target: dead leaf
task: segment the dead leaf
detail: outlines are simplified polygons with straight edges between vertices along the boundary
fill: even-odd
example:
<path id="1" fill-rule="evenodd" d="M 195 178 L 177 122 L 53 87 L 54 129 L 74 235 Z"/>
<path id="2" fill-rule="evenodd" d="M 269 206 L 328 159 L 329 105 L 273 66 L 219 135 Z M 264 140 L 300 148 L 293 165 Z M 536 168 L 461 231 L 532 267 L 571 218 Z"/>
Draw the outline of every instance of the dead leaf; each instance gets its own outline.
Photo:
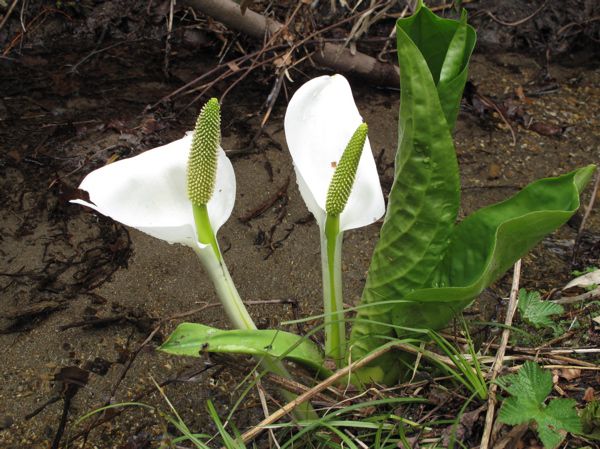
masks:
<path id="1" fill-rule="evenodd" d="M 589 287 L 595 285 L 600 285 L 600 269 L 587 273 L 572 280 L 562 289 L 565 290 L 574 287 L 579 287 L 584 288 Z"/>
<path id="2" fill-rule="evenodd" d="M 595 393 L 594 388 L 590 387 L 588 387 L 585 391 L 583 396 L 583 400 L 586 402 L 590 402 L 594 400 L 595 400 Z"/>
<path id="3" fill-rule="evenodd" d="M 21 154 L 16 150 L 12 150 L 8 152 L 8 156 L 16 162 L 21 162 L 22 158 Z"/>
<path id="4" fill-rule="evenodd" d="M 114 162 L 119 159 L 119 155 L 115 153 L 114 153 L 107 159 L 105 165 L 108 165 Z"/>
<path id="5" fill-rule="evenodd" d="M 141 130 L 142 134 L 146 135 L 151 134 L 163 128 L 157 120 L 151 115 L 144 117 L 140 125 Z"/>
<path id="6" fill-rule="evenodd" d="M 281 36 L 287 43 L 292 44 L 294 43 L 294 35 L 290 32 L 288 28 L 287 28 L 280 30 L 280 34 Z"/>
<path id="7" fill-rule="evenodd" d="M 499 440 L 494 443 L 493 448 L 496 449 L 505 449 L 509 448 L 524 449 L 526 445 L 525 444 L 522 438 L 525 435 L 529 428 L 529 423 L 524 423 L 526 424 L 521 424 L 514 427 L 503 437 Z"/>
<path id="8" fill-rule="evenodd" d="M 72 386 L 76 389 L 80 388 L 86 385 L 88 381 L 89 377 L 89 372 L 76 366 L 67 366 L 62 368 L 61 368 L 59 372 L 55 373 L 53 380 L 62 384 L 66 388 Z"/>
<path id="9" fill-rule="evenodd" d="M 579 378 L 581 375 L 581 370 L 576 368 L 564 368 L 560 369 L 560 376 L 568 381 Z"/>
<path id="10" fill-rule="evenodd" d="M 228 64 L 227 65 L 230 70 L 235 73 L 239 71 L 240 69 L 240 68 L 235 62 L 231 61 L 226 63 Z"/>
<path id="11" fill-rule="evenodd" d="M 473 428 L 484 408 L 484 405 L 472 411 L 465 413 L 461 416 L 458 426 L 452 425 L 448 426 L 443 432 L 443 444 L 449 447 L 451 438 L 455 438 L 459 441 L 464 441 L 470 438 L 473 432 Z"/>
<path id="12" fill-rule="evenodd" d="M 246 11 L 246 10 L 249 6 L 251 7 L 254 1 L 255 0 L 241 0 L 240 5 L 241 14 L 244 15 Z"/>
<path id="13" fill-rule="evenodd" d="M 544 136 L 559 136 L 563 134 L 564 128 L 561 126 L 540 122 L 534 122 L 529 125 L 528 129 L 537 133 Z"/>
<path id="14" fill-rule="evenodd" d="M 500 177 L 501 171 L 501 167 L 499 164 L 493 163 L 488 167 L 488 179 L 496 179 Z"/>
<path id="15" fill-rule="evenodd" d="M 128 129 L 126 124 L 121 120 L 116 118 L 111 120 L 106 124 L 105 129 L 108 130 L 113 130 L 122 133 L 126 131 Z"/>
<path id="16" fill-rule="evenodd" d="M 278 68 L 282 67 L 286 67 L 290 65 L 292 59 L 291 56 L 291 51 L 284 54 L 284 55 L 277 58 L 273 61 L 274 66 Z"/>
<path id="17" fill-rule="evenodd" d="M 416 437 L 407 437 L 406 440 L 410 446 L 406 447 L 400 440 L 397 444 L 398 449 L 419 449 L 420 447 L 419 443 L 418 442 L 419 436 L 414 436 Z"/>

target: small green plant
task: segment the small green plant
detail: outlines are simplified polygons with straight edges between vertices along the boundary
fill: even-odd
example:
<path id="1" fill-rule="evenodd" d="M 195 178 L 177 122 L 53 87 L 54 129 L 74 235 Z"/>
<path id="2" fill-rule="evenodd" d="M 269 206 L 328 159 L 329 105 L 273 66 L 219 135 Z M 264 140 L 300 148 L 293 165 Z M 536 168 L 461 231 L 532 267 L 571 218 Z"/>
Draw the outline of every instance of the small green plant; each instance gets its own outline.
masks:
<path id="1" fill-rule="evenodd" d="M 586 438 L 592 438 L 590 439 L 600 440 L 600 401 L 596 400 L 592 400 L 592 401 L 588 403 L 582 412 L 581 417 L 583 429 Z"/>
<path id="2" fill-rule="evenodd" d="M 522 320 L 537 329 L 544 328 L 551 328 L 556 329 L 556 323 L 550 317 L 554 315 L 559 315 L 563 313 L 564 309 L 561 305 L 547 301 L 543 301 L 539 292 L 535 291 L 528 292 L 526 289 L 520 289 L 519 294 L 518 309 Z"/>
<path id="3" fill-rule="evenodd" d="M 514 425 L 534 422 L 541 441 L 546 449 L 555 449 L 564 439 L 567 432 L 581 434 L 583 430 L 581 421 L 575 408 L 576 401 L 572 399 L 552 399 L 546 404 L 546 400 L 553 387 L 552 376 L 550 372 L 539 367 L 536 363 L 527 361 L 516 374 L 512 374 L 501 377 L 497 380 L 498 385 L 510 395 L 503 401 L 499 414 L 499 420 L 505 424 Z"/>
<path id="4" fill-rule="evenodd" d="M 467 343 L 469 354 L 468 358 L 464 355 L 453 345 L 441 335 L 433 331 L 429 334 L 431 338 L 452 362 L 456 369 L 454 369 L 447 364 L 438 364 L 454 379 L 465 386 L 471 392 L 473 396 L 477 396 L 482 400 L 487 399 L 487 384 L 472 341 L 468 332 L 467 325 L 463 322 L 467 337 Z"/>
<path id="5" fill-rule="evenodd" d="M 583 275 L 591 273 L 598 270 L 599 268 L 595 266 L 589 266 L 581 270 L 574 270 L 570 273 L 574 276 L 583 276 Z"/>

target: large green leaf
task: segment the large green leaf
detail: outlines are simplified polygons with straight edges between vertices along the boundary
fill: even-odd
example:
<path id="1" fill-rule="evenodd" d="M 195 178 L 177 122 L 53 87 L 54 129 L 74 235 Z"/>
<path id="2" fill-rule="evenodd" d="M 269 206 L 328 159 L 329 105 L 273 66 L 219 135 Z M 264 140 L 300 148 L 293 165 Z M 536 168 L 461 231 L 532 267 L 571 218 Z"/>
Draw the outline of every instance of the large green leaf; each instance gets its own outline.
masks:
<path id="1" fill-rule="evenodd" d="M 466 10 L 462 13 L 460 22 L 453 20 L 440 18 L 427 8 L 419 1 L 418 9 L 413 16 L 397 21 L 397 30 L 401 30 L 416 46 L 428 66 L 439 96 L 441 106 L 445 114 L 449 129 L 453 131 L 463 91 L 468 75 L 468 63 L 476 42 L 476 31 L 466 23 Z M 408 63 L 400 52 L 400 36 L 398 42 L 398 52 L 400 69 Z"/>
<path id="2" fill-rule="evenodd" d="M 245 354 L 261 357 L 286 358 L 309 368 L 322 375 L 330 374 L 323 366 L 324 362 L 323 356 L 317 346 L 306 337 L 302 337 L 291 333 L 275 330 L 222 330 L 196 323 L 181 323 L 159 349 L 170 354 L 198 357 L 204 352 Z"/>
<path id="3" fill-rule="evenodd" d="M 475 42 L 475 34 L 463 15 L 460 22 L 439 18 L 420 3 L 413 17 L 397 21 L 397 33 L 401 86 L 398 152 L 396 156 L 395 178 L 390 195 L 387 213 L 371 263 L 362 301 L 352 332 L 352 357 L 356 360 L 395 336 L 403 337 L 411 334 L 415 328 L 437 329 L 447 324 L 454 314 L 462 310 L 486 287 L 498 278 L 541 239 L 568 220 L 579 206 L 579 193 L 588 182 L 595 168 L 590 166 L 560 177 L 537 181 L 509 200 L 480 210 L 455 226 L 459 199 L 459 183 L 457 163 L 451 135 L 467 75 L 467 64 Z M 400 370 L 397 355 L 389 353 L 356 374 L 359 379 L 389 383 L 396 381 Z"/>
<path id="4" fill-rule="evenodd" d="M 432 275 L 444 256 L 458 211 L 460 190 L 457 162 L 448 121 L 454 122 L 466 76 L 466 65 L 474 43 L 474 33 L 466 24 L 464 19 L 460 22 L 438 18 L 425 7 L 420 7 L 413 17 L 397 21 L 398 54 L 400 67 L 401 95 L 399 126 L 399 147 L 396 157 L 395 179 L 389 198 L 387 213 L 371 263 L 365 289 L 362 296 L 362 304 L 368 306 L 360 309 L 352 331 L 352 349 L 354 358 L 363 356 L 383 343 L 386 337 L 395 335 L 391 327 L 393 304 L 369 305 L 385 300 L 400 299 L 423 285 Z M 388 354 L 379 360 L 373 372 L 363 370 L 365 378 L 380 380 L 384 377 L 392 379 L 397 375 L 392 369 L 394 355 Z M 463 79 L 459 93 L 445 91 L 443 99 L 447 103 L 455 102 L 454 106 L 443 109 L 436 85 L 441 75 L 444 90 Z M 448 98 L 458 95 L 457 102 Z"/>
<path id="5" fill-rule="evenodd" d="M 397 325 L 436 329 L 445 326 L 453 315 L 464 308 L 489 285 L 496 280 L 545 236 L 566 222 L 579 207 L 579 194 L 589 181 L 595 169 L 594 164 L 559 177 L 543 179 L 530 184 L 516 195 L 503 202 L 483 208 L 468 217 L 455 227 L 445 258 L 424 288 L 415 291 L 402 298 L 409 302 L 395 305 L 393 322 Z"/>

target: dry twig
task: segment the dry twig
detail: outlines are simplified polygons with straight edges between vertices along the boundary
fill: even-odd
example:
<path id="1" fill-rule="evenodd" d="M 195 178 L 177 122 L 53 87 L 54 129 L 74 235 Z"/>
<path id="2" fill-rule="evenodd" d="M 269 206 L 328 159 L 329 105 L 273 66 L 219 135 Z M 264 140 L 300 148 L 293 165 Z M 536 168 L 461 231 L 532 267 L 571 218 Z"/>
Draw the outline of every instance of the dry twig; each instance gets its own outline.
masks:
<path id="1" fill-rule="evenodd" d="M 546 0 L 541 6 L 528 16 L 522 19 L 512 22 L 506 22 L 501 20 L 496 17 L 489 11 L 485 11 L 485 14 L 489 17 L 494 21 L 502 25 L 507 26 L 513 27 L 518 26 L 530 20 L 534 17 L 545 8 L 545 7 L 549 0 Z"/>
<path id="2" fill-rule="evenodd" d="M 19 0 L 14 0 L 13 2 L 4 16 L 1 22 L 0 23 L 0 29 L 2 29 L 2 28 L 8 20 L 8 19 L 12 13 L 17 4 L 18 4 Z"/>
<path id="3" fill-rule="evenodd" d="M 350 374 L 351 372 L 364 366 L 391 350 L 396 346 L 391 344 L 383 346 L 361 359 L 338 371 L 306 392 L 297 397 L 266 418 L 241 436 L 241 441 L 245 444 L 253 440 L 257 437 L 270 425 L 287 415 L 298 406 L 304 403 Z"/>
<path id="4" fill-rule="evenodd" d="M 589 301 L 595 299 L 600 298 L 600 286 L 598 288 L 576 296 L 570 297 L 566 297 L 550 301 L 557 304 L 572 304 L 584 301 Z"/>
<path id="5" fill-rule="evenodd" d="M 486 415 L 485 425 L 481 443 L 480 449 L 488 449 L 494 420 L 497 384 L 493 383 L 502 367 L 510 333 L 510 329 L 517 307 L 521 265 L 520 258 L 514 265 L 513 279 L 508 307 L 505 320 L 506 327 L 502 333 L 500 345 L 497 352 L 496 359 L 491 372 L 491 384 L 489 389 L 488 408 Z"/>

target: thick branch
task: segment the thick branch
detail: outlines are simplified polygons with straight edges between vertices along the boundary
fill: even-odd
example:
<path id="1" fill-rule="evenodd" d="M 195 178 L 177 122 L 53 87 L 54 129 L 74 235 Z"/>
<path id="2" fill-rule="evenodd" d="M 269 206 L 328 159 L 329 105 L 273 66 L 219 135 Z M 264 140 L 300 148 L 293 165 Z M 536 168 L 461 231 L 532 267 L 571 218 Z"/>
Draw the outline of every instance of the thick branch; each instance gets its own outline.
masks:
<path id="1" fill-rule="evenodd" d="M 337 72 L 360 77 L 368 80 L 377 85 L 395 87 L 399 87 L 399 69 L 395 65 L 382 63 L 372 57 L 360 52 L 353 55 L 350 50 L 340 45 L 329 43 L 325 43 L 321 49 L 316 51 L 312 58 L 315 63 L 329 68 Z M 267 34 L 272 34 L 280 30 L 285 25 L 247 9 L 243 15 L 238 4 L 230 0 L 186 0 L 185 3 L 224 24 L 230 29 L 242 32 L 254 38 L 261 39 Z"/>

